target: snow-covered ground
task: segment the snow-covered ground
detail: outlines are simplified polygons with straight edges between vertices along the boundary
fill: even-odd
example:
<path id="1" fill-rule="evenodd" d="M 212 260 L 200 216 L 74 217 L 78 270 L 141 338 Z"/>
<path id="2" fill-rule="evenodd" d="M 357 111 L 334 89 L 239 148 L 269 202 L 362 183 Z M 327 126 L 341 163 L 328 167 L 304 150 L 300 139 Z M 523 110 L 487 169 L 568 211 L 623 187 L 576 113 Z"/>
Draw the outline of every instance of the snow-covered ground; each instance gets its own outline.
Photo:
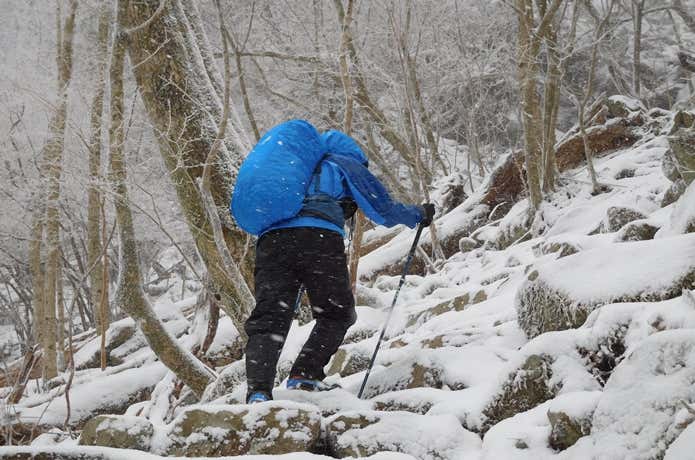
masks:
<path id="1" fill-rule="evenodd" d="M 350 371 L 333 362 L 343 374 L 332 373 L 327 381 L 340 384 L 344 389 L 315 394 L 275 389 L 275 399 L 316 406 L 323 416 L 324 429 L 341 416 L 379 417 L 377 423 L 343 433 L 336 442 L 407 453 L 380 453 L 368 458 L 376 460 L 425 459 L 652 459 L 685 460 L 695 458 L 691 407 L 695 401 L 695 298 L 689 290 L 671 296 L 669 288 L 695 272 L 695 234 L 683 235 L 683 207 L 695 206 L 695 202 L 682 202 L 661 208 L 661 200 L 670 183 L 661 170 L 661 159 L 668 146 L 665 134 L 645 134 L 644 139 L 631 148 L 616 151 L 595 160 L 599 178 L 611 191 L 593 196 L 583 168 L 565 173 L 563 186 L 543 204 L 543 223 L 539 236 L 497 251 L 491 244 L 454 255 L 427 276 L 408 275 L 366 390 L 367 401 L 355 398 L 365 374 L 363 364 Z M 152 388 L 152 397 L 129 406 L 129 415 L 148 415 L 156 430 L 164 430 L 187 406 L 172 404 L 173 380 L 135 333 L 115 350 L 122 362 L 102 372 L 94 369 L 78 370 L 72 391 L 77 401 L 70 416 L 76 419 L 105 400 L 131 397 L 136 386 Z M 341 348 L 345 360 L 369 357 L 398 282 L 398 276 L 369 277 L 387 264 L 398 261 L 407 251 L 415 231 L 404 230 L 388 244 L 366 256 L 361 263 L 361 275 L 367 280 L 358 291 L 369 304 L 358 306 L 358 321 L 347 335 L 355 339 Z M 519 323 L 520 292 L 541 279 L 544 287 L 570 299 L 574 308 L 586 308 L 587 322 L 557 331 L 543 331 L 531 340 Z M 642 221 L 660 229 L 654 241 L 620 242 L 620 231 L 605 231 L 607 212 L 616 206 L 642 213 Z M 57 390 L 48 394 L 32 393 L 14 409 L 21 419 L 62 424 L 67 410 Z M 193 296 L 173 306 L 169 296 L 155 302 L 171 333 L 190 345 L 190 330 L 181 310 L 194 304 Z M 552 447 L 550 440 L 556 428 L 548 415 L 560 413 L 589 426 L 572 446 Z M 312 326 L 294 323 L 279 362 L 282 370 L 294 359 Z M 479 238 L 492 242 L 502 230 L 514 224 L 528 204 L 522 200 L 504 219 L 478 231 Z M 227 404 L 242 400 L 245 390 L 241 363 L 234 363 L 225 372 L 239 376 L 228 394 L 213 398 L 212 404 Z M 463 224 L 475 196 L 437 221 L 441 235 Z M 43 436 L 33 443 L 37 449 L 57 443 L 64 449 L 75 449 L 76 440 Z M 236 338 L 227 319 L 213 348 L 218 352 Z M 557 252 L 543 250 L 552 243 L 569 244 L 580 253 L 560 258 Z M 149 459 L 155 456 L 100 449 L 111 458 Z M 77 356 L 85 362 L 95 353 L 96 341 L 85 344 Z M 329 458 L 304 452 L 274 458 Z M 544 395 L 535 401 L 525 391 L 535 384 Z M 387 233 L 382 228 L 369 235 L 371 240 Z M 128 319 L 111 329 L 132 327 Z M 693 201 L 692 189 L 681 199 Z M 541 366 L 528 367 L 537 356 Z"/>

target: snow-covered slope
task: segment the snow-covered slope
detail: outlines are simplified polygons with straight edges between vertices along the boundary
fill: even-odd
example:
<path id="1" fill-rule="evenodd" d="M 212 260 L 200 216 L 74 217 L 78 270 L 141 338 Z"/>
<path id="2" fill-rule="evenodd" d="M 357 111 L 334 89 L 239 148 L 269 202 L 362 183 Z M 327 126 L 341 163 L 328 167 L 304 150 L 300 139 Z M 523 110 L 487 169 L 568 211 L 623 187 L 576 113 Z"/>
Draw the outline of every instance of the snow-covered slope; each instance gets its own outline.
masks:
<path id="1" fill-rule="evenodd" d="M 609 191 L 593 196 L 583 167 L 563 174 L 561 187 L 543 203 L 541 221 L 518 242 L 500 251 L 494 243 L 501 233 L 521 223 L 527 204 L 523 199 L 505 216 L 475 230 L 474 245 L 423 273 L 408 275 L 362 401 L 356 397 L 388 306 L 398 284 L 398 276 L 380 275 L 382 267 L 397 263 L 407 251 L 415 232 L 406 230 L 362 259 L 358 319 L 331 365 L 328 380 L 344 389 L 314 394 L 284 390 L 281 382 L 312 326 L 294 323 L 280 361 L 275 406 L 289 400 L 277 433 L 257 435 L 285 440 L 283 430 L 304 416 L 319 431 L 311 453 L 296 454 L 281 458 L 323 458 L 321 454 L 379 459 L 685 459 L 691 458 L 695 397 L 695 294 L 695 234 L 685 234 L 694 195 L 689 189 L 677 203 L 662 207 L 662 198 L 671 185 L 660 167 L 667 148 L 670 114 L 645 123 L 640 140 L 630 148 L 609 152 L 596 160 L 596 171 Z M 96 414 L 104 406 L 95 400 L 129 396 L 138 384 L 149 391 L 126 409 L 129 416 L 147 417 L 152 426 L 150 450 L 162 455 L 202 441 L 223 442 L 233 430 L 224 424 L 182 437 L 174 450 L 166 433 L 181 433 L 185 416 L 195 410 L 229 414 L 226 423 L 240 413 L 245 421 L 234 430 L 256 434 L 258 427 L 274 423 L 237 405 L 246 393 L 241 360 L 217 370 L 221 377 L 206 394 L 205 405 L 196 406 L 143 345 L 135 333 L 121 343 L 121 363 L 102 372 L 92 369 L 78 371 L 71 393 L 91 403 L 74 405 L 71 416 L 75 421 L 90 404 Z M 11 409 L 22 420 L 61 425 L 67 411 L 57 390 L 49 397 L 33 394 Z M 444 234 L 468 223 L 475 196 L 438 220 L 438 230 Z M 34 442 L 35 450 L 48 449 L 56 442 L 64 449 L 75 449 L 76 440 L 57 435 L 43 435 Z M 186 344 L 192 341 L 186 320 L 178 313 L 167 318 L 168 327 Z M 218 354 L 232 348 L 237 335 L 222 329 L 214 348 Z M 96 342 L 90 343 L 78 354 L 88 360 Z M 308 431 L 295 430 L 295 442 L 305 441 Z M 222 328 L 231 328 L 229 321 L 221 321 Z"/>

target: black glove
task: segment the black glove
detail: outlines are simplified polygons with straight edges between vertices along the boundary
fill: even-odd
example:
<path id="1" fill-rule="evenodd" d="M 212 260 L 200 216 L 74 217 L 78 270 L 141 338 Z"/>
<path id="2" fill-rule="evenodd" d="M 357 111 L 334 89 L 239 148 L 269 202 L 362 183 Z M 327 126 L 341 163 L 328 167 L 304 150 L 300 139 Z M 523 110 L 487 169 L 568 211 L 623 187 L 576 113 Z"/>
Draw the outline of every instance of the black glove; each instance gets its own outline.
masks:
<path id="1" fill-rule="evenodd" d="M 424 203 L 422 206 L 422 213 L 423 217 L 420 223 L 423 227 L 428 227 L 433 221 L 435 210 L 434 204 L 430 203 Z"/>
<path id="2" fill-rule="evenodd" d="M 358 207 L 356 203 L 353 199 L 345 197 L 346 198 L 341 198 L 338 202 L 342 209 L 344 219 L 347 220 L 351 218 L 355 213 L 357 211 Z"/>

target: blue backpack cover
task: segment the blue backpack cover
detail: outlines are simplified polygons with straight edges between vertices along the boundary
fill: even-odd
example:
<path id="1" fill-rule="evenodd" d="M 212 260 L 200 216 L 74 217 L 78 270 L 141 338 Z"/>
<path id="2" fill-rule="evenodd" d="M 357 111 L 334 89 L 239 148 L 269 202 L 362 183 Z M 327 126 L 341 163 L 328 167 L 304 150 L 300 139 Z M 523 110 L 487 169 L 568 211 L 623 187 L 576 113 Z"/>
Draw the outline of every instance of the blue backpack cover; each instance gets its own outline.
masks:
<path id="1" fill-rule="evenodd" d="M 273 224 L 293 217 L 299 213 L 314 171 L 326 152 L 325 144 L 314 126 L 303 120 L 290 120 L 274 127 L 263 136 L 242 163 L 233 192 L 230 209 L 238 225 L 244 230 L 254 235 L 258 235 Z"/>

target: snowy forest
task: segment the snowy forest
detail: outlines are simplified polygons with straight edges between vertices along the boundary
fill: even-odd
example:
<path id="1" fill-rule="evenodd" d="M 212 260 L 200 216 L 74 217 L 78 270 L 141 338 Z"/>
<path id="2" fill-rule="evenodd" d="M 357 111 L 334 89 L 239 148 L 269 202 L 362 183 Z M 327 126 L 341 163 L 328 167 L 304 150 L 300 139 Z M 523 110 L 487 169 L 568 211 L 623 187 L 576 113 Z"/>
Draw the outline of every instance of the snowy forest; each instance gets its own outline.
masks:
<path id="1" fill-rule="evenodd" d="M 420 460 L 574 459 L 691 460 L 695 452 L 695 0 L 0 0 L 0 459 L 78 459 L 237 458 Z M 253 310 L 256 237 L 242 230 L 229 211 L 239 168 L 266 131 L 290 119 L 305 119 L 321 131 L 338 130 L 352 137 L 369 161 L 369 169 L 400 203 L 435 204 L 434 222 L 417 235 L 412 262 L 407 258 L 417 232 L 404 225 L 378 226 L 358 211 L 346 227 L 345 249 L 358 317 L 325 370 L 331 391 L 312 392 L 287 389 L 291 366 L 315 324 L 308 296 L 298 293 L 296 314 L 279 360 L 272 401 L 246 405 L 245 322 Z"/>

